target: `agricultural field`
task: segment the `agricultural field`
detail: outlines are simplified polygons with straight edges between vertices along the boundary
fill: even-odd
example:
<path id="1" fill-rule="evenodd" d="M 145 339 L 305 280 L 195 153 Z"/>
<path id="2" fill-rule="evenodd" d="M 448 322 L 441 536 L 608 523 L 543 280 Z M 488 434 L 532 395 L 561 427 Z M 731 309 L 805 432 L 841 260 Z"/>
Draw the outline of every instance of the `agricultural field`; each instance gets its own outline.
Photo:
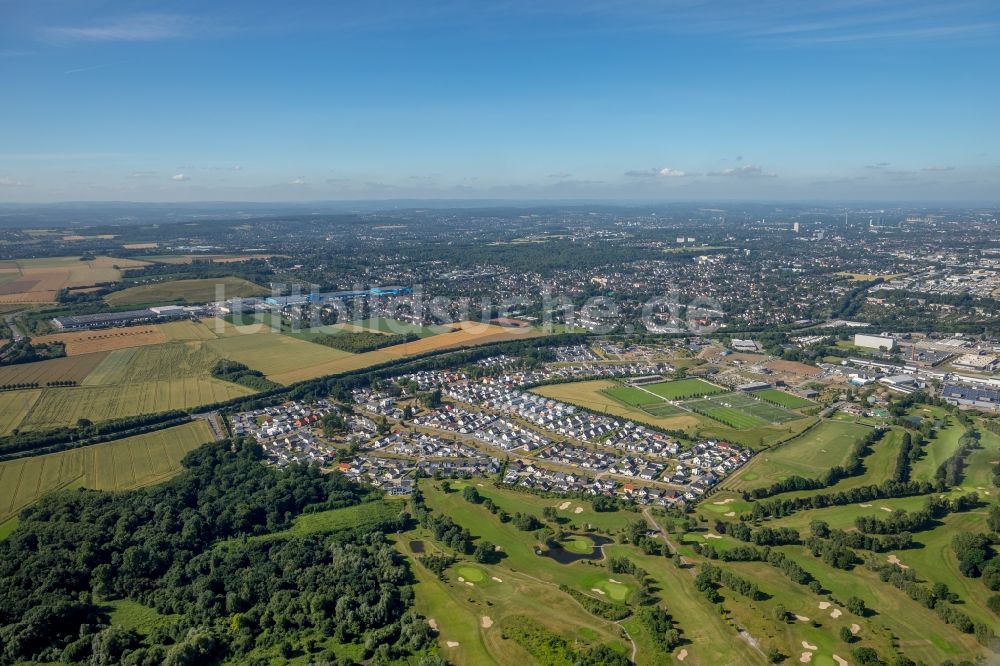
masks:
<path id="1" fill-rule="evenodd" d="M 146 345 L 156 345 L 166 342 L 168 338 L 157 324 L 140 326 L 98 329 L 90 331 L 81 331 L 51 334 L 31 338 L 34 344 L 44 344 L 52 342 L 62 342 L 65 346 L 67 356 L 80 355 Z"/>
<path id="2" fill-rule="evenodd" d="M 460 322 L 453 325 L 455 330 L 414 341 L 360 354 L 339 353 L 346 356 L 313 365 L 303 365 L 283 371 L 278 371 L 272 374 L 259 367 L 272 381 L 284 384 L 289 384 L 314 378 L 359 369 L 434 351 L 540 336 L 540 332 L 530 329 L 513 329 L 473 322 Z M 330 352 L 337 351 L 325 347 Z M 250 363 L 246 364 L 255 367 Z"/>
<path id="3" fill-rule="evenodd" d="M 81 382 L 107 357 L 107 351 L 88 354 L 63 357 L 29 363 L 18 364 L 0 367 L 0 386 L 24 383 L 37 383 L 43 387 L 46 382 L 63 381 L 70 381 Z"/>
<path id="4" fill-rule="evenodd" d="M 85 418 L 95 422 L 123 417 L 154 413 L 172 409 L 189 409 L 216 402 L 228 400 L 252 394 L 251 390 L 239 385 L 203 376 L 189 376 L 167 380 L 147 381 L 111 386 L 88 386 L 42 389 L 42 394 L 17 427 L 25 429 L 42 429 L 76 424 L 79 419 Z"/>
<path id="5" fill-rule="evenodd" d="M 307 371 L 312 368 L 354 356 L 348 352 L 337 350 L 265 329 L 262 333 L 238 334 L 207 342 L 206 345 L 218 355 L 244 364 L 267 375 L 272 380 L 285 383 L 280 377 L 296 372 Z"/>
<path id="6" fill-rule="evenodd" d="M 828 469 L 846 462 L 853 446 L 870 432 L 870 428 L 847 422 L 823 421 L 801 435 L 756 456 L 746 465 L 723 483 L 723 488 L 740 491 L 767 486 L 794 475 L 815 479 Z"/>
<path id="7" fill-rule="evenodd" d="M 350 324 L 359 328 L 359 329 L 392 334 L 398 333 L 403 334 L 413 333 L 421 337 L 428 337 L 452 330 L 450 326 L 445 325 L 441 326 L 421 326 L 402 321 L 383 318 L 371 318 L 371 319 L 351 321 Z"/>
<path id="8" fill-rule="evenodd" d="M 277 255 L 269 254 L 233 255 L 231 254 L 183 254 L 179 255 L 153 255 L 143 256 L 142 259 L 149 262 L 175 265 L 190 264 L 196 261 L 207 261 L 213 263 L 237 263 L 247 261 L 254 259 L 265 259 Z"/>
<path id="9" fill-rule="evenodd" d="M 778 404 L 779 406 L 794 410 L 814 406 L 817 404 L 810 400 L 776 389 L 766 389 L 759 391 L 754 391 L 751 395 L 765 401 Z"/>
<path id="10" fill-rule="evenodd" d="M 7 391 L 0 392 L 0 436 L 8 435 L 13 430 L 19 426 L 41 395 L 42 391 L 38 389 Z"/>
<path id="11" fill-rule="evenodd" d="M 82 487 L 100 490 L 122 490 L 159 482 L 180 471 L 180 461 L 186 453 L 200 445 L 214 440 L 211 431 L 206 421 L 196 420 L 189 423 L 158 431 L 101 444 L 40 456 L 26 458 L 0 463 L 0 523 L 7 520 L 48 492 L 66 487 Z"/>
<path id="12" fill-rule="evenodd" d="M 122 275 L 122 269 L 146 266 L 149 262 L 101 256 L 89 261 L 81 261 L 79 257 L 58 257 L 38 259 L 27 259 L 4 262 L 0 269 L 6 277 L 0 284 L 0 303 L 34 304 L 55 302 L 56 292 L 65 288 L 93 286 L 100 283 L 118 281 Z M 16 279 L 8 279 L 11 274 L 16 274 Z"/>
<path id="13" fill-rule="evenodd" d="M 104 300 L 112 306 L 138 305 L 150 305 L 181 302 L 194 303 L 201 303 L 237 297 L 247 297 L 269 294 L 268 289 L 243 279 L 234 277 L 206 279 L 175 280 L 132 287 L 108 294 Z"/>

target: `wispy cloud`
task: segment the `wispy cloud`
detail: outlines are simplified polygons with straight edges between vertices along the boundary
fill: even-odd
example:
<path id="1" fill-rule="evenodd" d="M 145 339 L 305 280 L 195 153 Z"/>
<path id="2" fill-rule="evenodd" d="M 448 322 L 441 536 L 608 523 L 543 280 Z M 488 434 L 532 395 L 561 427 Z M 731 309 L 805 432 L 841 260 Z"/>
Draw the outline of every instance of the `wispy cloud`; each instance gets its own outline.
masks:
<path id="1" fill-rule="evenodd" d="M 301 186 L 306 185 L 306 180 L 302 177 L 298 177 L 291 180 L 288 184 L 294 186 Z"/>
<path id="2" fill-rule="evenodd" d="M 190 177 L 183 173 L 178 173 L 171 177 L 172 181 L 180 182 L 189 181 Z"/>
<path id="3" fill-rule="evenodd" d="M 0 187 L 20 187 L 24 185 L 22 181 L 15 179 L 11 177 L 0 177 Z"/>
<path id="4" fill-rule="evenodd" d="M 880 170 L 885 169 L 892 165 L 888 162 L 878 162 L 871 164 L 865 165 L 865 169 Z"/>
<path id="5" fill-rule="evenodd" d="M 642 170 L 631 170 L 624 173 L 625 177 L 636 178 L 676 178 L 696 176 L 699 174 L 687 172 L 683 170 L 667 167 L 661 168 L 653 168 Z"/>
<path id="6" fill-rule="evenodd" d="M 747 178 L 772 178 L 777 177 L 776 173 L 766 171 L 760 165 L 745 165 L 740 167 L 726 168 L 716 172 L 709 172 L 707 176 L 720 177 Z"/>
<path id="7" fill-rule="evenodd" d="M 42 28 L 41 36 L 48 41 L 57 42 L 136 42 L 157 41 L 187 37 L 199 32 L 202 25 L 201 21 L 188 16 L 175 14 L 144 14 L 127 17 L 121 17 L 108 20 L 104 22 L 73 26 L 57 26 Z"/>
<path id="8" fill-rule="evenodd" d="M 944 166 L 932 165 L 932 166 L 923 167 L 922 171 L 927 172 L 943 172 L 952 171 L 956 168 L 953 166 Z"/>
<path id="9" fill-rule="evenodd" d="M 151 178 L 156 177 L 157 173 L 154 171 L 134 171 L 128 175 L 129 178 L 138 179 Z M 183 175 L 182 173 L 178 175 Z"/>

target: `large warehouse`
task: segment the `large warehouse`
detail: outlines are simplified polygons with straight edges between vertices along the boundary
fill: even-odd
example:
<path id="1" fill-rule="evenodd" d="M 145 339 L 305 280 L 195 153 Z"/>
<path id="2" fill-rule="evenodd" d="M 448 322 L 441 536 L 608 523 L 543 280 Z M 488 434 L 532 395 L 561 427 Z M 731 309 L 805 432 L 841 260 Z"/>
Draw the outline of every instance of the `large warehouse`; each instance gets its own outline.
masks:
<path id="1" fill-rule="evenodd" d="M 890 336 L 876 335 L 856 334 L 854 338 L 854 346 L 873 349 L 882 349 L 886 351 L 892 351 L 896 349 L 896 340 Z"/>
<path id="2" fill-rule="evenodd" d="M 75 330 L 83 330 L 152 323 L 183 318 L 191 316 L 189 311 L 179 306 L 164 306 L 149 309 L 73 316 L 57 317 L 52 320 L 57 329 L 66 331 Z"/>

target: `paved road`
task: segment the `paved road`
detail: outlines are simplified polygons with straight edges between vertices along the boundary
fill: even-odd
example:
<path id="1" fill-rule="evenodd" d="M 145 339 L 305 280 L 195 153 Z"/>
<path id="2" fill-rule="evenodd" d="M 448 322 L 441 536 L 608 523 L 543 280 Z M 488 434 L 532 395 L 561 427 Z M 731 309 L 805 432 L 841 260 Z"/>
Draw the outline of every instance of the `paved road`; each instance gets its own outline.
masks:
<path id="1" fill-rule="evenodd" d="M 12 333 L 12 341 L 17 342 L 25 337 L 19 330 L 16 325 L 15 318 L 16 320 L 17 313 L 12 313 L 5 316 L 4 320 Z"/>

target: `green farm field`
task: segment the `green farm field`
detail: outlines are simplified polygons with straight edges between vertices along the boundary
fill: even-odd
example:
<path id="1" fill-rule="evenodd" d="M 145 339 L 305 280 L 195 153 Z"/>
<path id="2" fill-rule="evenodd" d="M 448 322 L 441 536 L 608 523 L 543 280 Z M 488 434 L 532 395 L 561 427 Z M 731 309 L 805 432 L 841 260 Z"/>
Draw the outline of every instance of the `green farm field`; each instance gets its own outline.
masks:
<path id="1" fill-rule="evenodd" d="M 132 287 L 108 294 L 104 300 L 111 305 L 117 306 L 183 302 L 192 303 L 201 303 L 237 297 L 244 297 L 264 295 L 269 293 L 266 288 L 243 279 L 234 277 L 185 280 L 175 280 Z"/>
<path id="2" fill-rule="evenodd" d="M 159 482 L 178 472 L 181 459 L 189 451 L 214 439 L 207 423 L 200 419 L 187 424 L 111 442 L 40 456 L 26 458 L 0 463 L 0 523 L 6 520 L 48 492 L 67 487 L 84 487 L 99 490 L 122 490 Z"/>
<path id="3" fill-rule="evenodd" d="M 269 376 L 292 372 L 351 357 L 351 353 L 312 343 L 289 336 L 271 332 L 261 332 L 247 335 L 238 334 L 205 343 L 219 356 L 240 362 Z"/>
<path id="4" fill-rule="evenodd" d="M 26 416 L 42 394 L 42 390 L 38 389 L 9 391 L 0 392 L 0 436 L 8 435 L 13 430 L 19 427 Z"/>

